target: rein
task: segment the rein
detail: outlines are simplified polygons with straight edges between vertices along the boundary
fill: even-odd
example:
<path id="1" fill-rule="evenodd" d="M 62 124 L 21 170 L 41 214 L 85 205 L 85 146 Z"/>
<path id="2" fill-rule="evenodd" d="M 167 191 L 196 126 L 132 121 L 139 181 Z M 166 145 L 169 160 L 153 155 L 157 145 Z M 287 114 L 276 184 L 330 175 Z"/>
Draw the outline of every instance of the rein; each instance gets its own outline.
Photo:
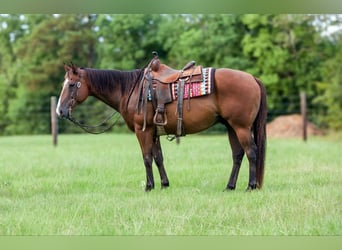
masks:
<path id="1" fill-rule="evenodd" d="M 69 120 L 73 123 L 81 128 L 85 131 L 91 134 L 100 134 L 105 132 L 112 128 L 118 121 L 120 117 L 119 113 L 115 111 L 109 116 L 100 123 L 96 125 L 90 126 L 92 125 L 87 125 L 83 124 L 71 116 L 71 109 L 69 109 L 69 115 L 68 120 Z M 96 129 L 102 126 L 107 122 L 113 117 L 115 116 L 116 114 L 117 116 L 114 122 L 105 128 L 99 131 L 93 131 Z"/>

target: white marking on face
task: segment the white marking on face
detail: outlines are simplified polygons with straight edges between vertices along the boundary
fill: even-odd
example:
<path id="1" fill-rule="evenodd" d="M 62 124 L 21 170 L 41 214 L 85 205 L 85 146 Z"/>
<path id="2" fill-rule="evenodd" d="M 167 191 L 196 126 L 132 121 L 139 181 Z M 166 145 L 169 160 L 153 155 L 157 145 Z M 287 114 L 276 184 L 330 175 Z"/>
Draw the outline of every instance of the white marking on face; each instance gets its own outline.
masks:
<path id="1" fill-rule="evenodd" d="M 56 108 L 56 112 L 59 117 L 61 115 L 60 111 L 60 107 L 61 95 L 58 100 L 57 107 Z M 65 80 L 62 85 L 63 85 L 63 90 L 64 88 L 66 85 L 68 81 L 66 78 Z M 62 94 L 63 91 L 60 93 Z"/>

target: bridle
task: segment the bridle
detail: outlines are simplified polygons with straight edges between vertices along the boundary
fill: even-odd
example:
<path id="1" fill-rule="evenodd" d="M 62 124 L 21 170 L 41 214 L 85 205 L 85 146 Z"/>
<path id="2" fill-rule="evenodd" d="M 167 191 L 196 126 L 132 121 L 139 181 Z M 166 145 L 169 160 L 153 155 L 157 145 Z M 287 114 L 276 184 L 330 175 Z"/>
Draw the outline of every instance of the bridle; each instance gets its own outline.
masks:
<path id="1" fill-rule="evenodd" d="M 72 88 L 70 104 L 69 103 L 68 113 L 68 117 L 72 117 L 72 107 L 77 100 L 78 94 L 78 90 L 81 86 L 81 82 L 79 78 L 79 81 L 72 83 L 68 83 L 70 82 L 66 83 L 69 85 L 69 89 L 70 87 Z"/>
<path id="2" fill-rule="evenodd" d="M 92 126 L 83 124 L 77 120 L 72 116 L 72 106 L 77 102 L 78 92 L 78 91 L 82 85 L 81 80 L 81 76 L 77 81 L 73 82 L 69 82 L 69 80 L 67 83 L 72 89 L 70 94 L 71 98 L 70 103 L 69 101 L 68 115 L 67 119 L 84 130 L 85 131 L 92 134 L 100 134 L 105 132 L 112 128 L 118 121 L 120 117 L 119 112 L 115 111 L 101 122 L 101 123 Z M 110 120 L 115 114 L 117 116 L 112 124 L 99 131 L 93 131 L 96 129 L 102 126 Z"/>

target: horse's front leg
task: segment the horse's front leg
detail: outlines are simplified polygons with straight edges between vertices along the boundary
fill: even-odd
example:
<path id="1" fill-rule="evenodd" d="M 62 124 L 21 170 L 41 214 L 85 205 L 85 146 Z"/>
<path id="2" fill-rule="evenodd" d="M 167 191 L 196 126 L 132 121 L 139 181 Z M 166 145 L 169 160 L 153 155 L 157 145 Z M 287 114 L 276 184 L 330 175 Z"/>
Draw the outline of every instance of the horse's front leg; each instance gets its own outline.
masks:
<path id="1" fill-rule="evenodd" d="M 163 159 L 163 155 L 160 143 L 160 139 L 159 136 L 154 136 L 152 149 L 153 157 L 158 168 L 160 176 L 161 182 L 161 188 L 165 188 L 169 187 L 169 181 L 167 176 L 166 171 L 164 167 Z"/>
<path id="2" fill-rule="evenodd" d="M 141 149 L 146 172 L 146 182 L 145 191 L 150 191 L 155 188 L 154 187 L 154 180 L 152 167 L 153 159 L 152 153 L 153 139 L 153 130 L 151 129 L 147 129 L 144 131 L 140 130 L 136 130 L 136 135 L 140 144 Z"/>

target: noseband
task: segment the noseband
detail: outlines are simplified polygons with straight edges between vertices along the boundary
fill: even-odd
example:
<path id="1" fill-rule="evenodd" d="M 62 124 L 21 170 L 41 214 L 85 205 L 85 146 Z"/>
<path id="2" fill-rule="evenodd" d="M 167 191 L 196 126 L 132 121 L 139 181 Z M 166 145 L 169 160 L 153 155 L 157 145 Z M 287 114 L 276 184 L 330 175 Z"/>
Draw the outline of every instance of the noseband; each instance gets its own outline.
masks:
<path id="1" fill-rule="evenodd" d="M 71 98 L 69 105 L 68 112 L 68 120 L 69 120 L 73 123 L 81 128 L 85 131 L 92 134 L 100 134 L 105 132 L 112 128 L 118 121 L 120 117 L 119 112 L 115 111 L 100 123 L 98 125 L 92 126 L 83 124 L 77 120 L 72 116 L 72 106 L 77 102 L 78 92 L 82 84 L 79 78 L 79 81 L 73 83 L 69 83 L 69 87 L 72 87 Z M 99 131 L 93 131 L 108 122 L 114 115 L 118 115 L 117 116 L 114 122 L 105 128 Z"/>

